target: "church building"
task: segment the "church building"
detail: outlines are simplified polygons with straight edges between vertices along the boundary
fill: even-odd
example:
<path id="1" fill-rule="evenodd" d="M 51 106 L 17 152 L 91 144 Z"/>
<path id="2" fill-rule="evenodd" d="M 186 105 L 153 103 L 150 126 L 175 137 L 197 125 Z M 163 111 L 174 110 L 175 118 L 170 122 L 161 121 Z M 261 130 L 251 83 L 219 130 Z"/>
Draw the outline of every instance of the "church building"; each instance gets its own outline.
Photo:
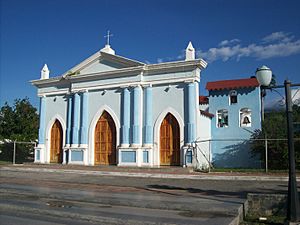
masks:
<path id="1" fill-rule="evenodd" d="M 207 64 L 204 60 L 195 58 L 195 50 L 190 42 L 187 48 L 185 60 L 179 61 L 154 64 L 147 64 L 117 55 L 108 43 L 104 48 L 89 57 L 60 76 L 49 77 L 49 70 L 46 65 L 42 68 L 40 80 L 30 81 L 37 88 L 40 101 L 40 123 L 38 145 L 35 150 L 35 163 L 52 163 L 94 165 L 143 166 L 155 167 L 164 166 L 188 166 L 196 161 L 198 166 L 202 168 L 208 167 L 207 157 L 209 149 L 204 142 L 200 149 L 204 149 L 201 154 L 192 152 L 193 144 L 196 140 L 209 139 L 211 134 L 210 128 L 211 118 L 207 113 L 199 109 L 199 87 L 201 71 L 206 68 Z"/>

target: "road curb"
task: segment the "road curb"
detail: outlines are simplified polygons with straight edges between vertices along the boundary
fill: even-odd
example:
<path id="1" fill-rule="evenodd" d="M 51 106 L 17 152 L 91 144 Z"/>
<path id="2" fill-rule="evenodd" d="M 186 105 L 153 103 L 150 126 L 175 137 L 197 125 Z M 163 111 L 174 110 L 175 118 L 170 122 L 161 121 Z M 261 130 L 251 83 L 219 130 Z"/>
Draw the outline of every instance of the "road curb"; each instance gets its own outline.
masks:
<path id="1" fill-rule="evenodd" d="M 57 173 L 75 174 L 88 175 L 106 176 L 127 177 L 134 177 L 147 178 L 170 179 L 179 179 L 202 180 L 215 180 L 250 181 L 288 181 L 288 177 L 280 176 L 256 176 L 234 175 L 225 176 L 219 175 L 215 175 L 193 174 L 176 174 L 160 173 L 138 172 L 126 172 L 104 171 L 82 170 L 64 169 L 38 168 L 10 167 L 4 167 L 6 166 L 0 168 L 0 170 L 5 171 L 27 171 L 34 172 Z M 300 178 L 297 178 L 298 183 L 300 180 Z"/>

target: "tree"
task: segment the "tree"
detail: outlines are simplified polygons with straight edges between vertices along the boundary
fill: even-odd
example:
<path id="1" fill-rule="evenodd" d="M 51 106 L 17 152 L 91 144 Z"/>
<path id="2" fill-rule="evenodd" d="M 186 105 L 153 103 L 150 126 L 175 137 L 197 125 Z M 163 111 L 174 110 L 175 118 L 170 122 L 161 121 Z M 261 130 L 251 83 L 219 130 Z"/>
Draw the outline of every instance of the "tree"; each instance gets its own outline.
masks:
<path id="1" fill-rule="evenodd" d="M 265 143 L 262 141 L 256 141 L 253 139 L 264 139 L 265 137 L 268 139 L 287 139 L 287 125 L 286 116 L 285 112 L 270 112 L 265 115 L 265 119 L 262 125 L 262 130 L 256 130 L 251 139 L 251 146 L 253 154 L 260 154 L 261 160 L 265 162 Z M 270 169 L 288 169 L 288 145 L 286 140 L 279 140 L 273 141 L 268 141 L 268 165 Z M 295 147 L 296 161 L 296 168 L 300 169 L 300 141 L 296 140 L 294 143 Z M 293 107 L 293 116 L 294 122 L 300 122 L 300 107 L 295 105 Z M 295 131 L 294 138 L 299 138 L 300 136 L 298 132 Z"/>
<path id="2" fill-rule="evenodd" d="M 38 127 L 39 117 L 37 113 L 37 109 L 30 104 L 28 97 L 23 99 L 16 99 L 11 107 L 7 102 L 1 107 L 0 112 L 0 141 L 5 142 L 1 146 L 1 152 L 0 156 L 2 160 L 11 160 L 12 148 L 12 142 L 15 141 L 32 142 L 37 140 L 38 131 Z M 18 159 L 23 160 L 33 151 L 32 146 L 18 144 Z"/>

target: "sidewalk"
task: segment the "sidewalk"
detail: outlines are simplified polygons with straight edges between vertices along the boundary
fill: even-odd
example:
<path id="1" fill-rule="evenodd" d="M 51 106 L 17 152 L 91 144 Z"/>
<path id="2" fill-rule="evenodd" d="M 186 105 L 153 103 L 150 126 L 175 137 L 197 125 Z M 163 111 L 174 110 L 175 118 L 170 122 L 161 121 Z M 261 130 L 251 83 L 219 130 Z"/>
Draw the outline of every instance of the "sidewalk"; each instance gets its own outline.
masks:
<path id="1" fill-rule="evenodd" d="M 201 172 L 195 172 L 190 168 L 174 167 L 152 168 L 123 167 L 111 166 L 92 166 L 72 165 L 50 164 L 35 164 L 30 164 L 2 165 L 0 165 L 0 170 L 7 171 L 30 171 L 37 172 L 60 173 L 78 174 L 87 175 L 109 176 L 126 177 L 156 178 L 177 179 L 205 180 L 230 180 L 253 181 L 288 181 L 288 175 L 280 173 L 270 173 L 266 174 L 257 172 L 257 173 L 225 172 L 224 173 L 218 172 L 205 173 Z M 300 182 L 300 178 L 298 174 L 297 181 Z"/>

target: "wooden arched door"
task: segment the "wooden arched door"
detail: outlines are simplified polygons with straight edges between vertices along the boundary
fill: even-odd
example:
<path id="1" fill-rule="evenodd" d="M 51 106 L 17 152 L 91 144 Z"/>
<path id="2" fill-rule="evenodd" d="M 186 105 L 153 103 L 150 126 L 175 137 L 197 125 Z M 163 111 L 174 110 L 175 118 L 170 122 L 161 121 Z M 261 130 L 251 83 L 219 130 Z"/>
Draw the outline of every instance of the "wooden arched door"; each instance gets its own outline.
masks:
<path id="1" fill-rule="evenodd" d="M 116 129 L 115 124 L 112 118 L 108 112 L 104 111 L 97 123 L 95 130 L 95 136 L 94 155 L 95 165 L 111 165 L 116 164 Z"/>
<path id="2" fill-rule="evenodd" d="M 51 129 L 51 134 L 50 153 L 50 163 L 62 163 L 63 161 L 63 139 L 63 134 L 62 127 L 59 121 L 57 120 L 56 119 Z"/>
<path id="3" fill-rule="evenodd" d="M 180 132 L 179 125 L 175 117 L 170 113 L 168 113 L 164 119 L 160 127 L 160 165 L 173 166 L 180 165 Z"/>

